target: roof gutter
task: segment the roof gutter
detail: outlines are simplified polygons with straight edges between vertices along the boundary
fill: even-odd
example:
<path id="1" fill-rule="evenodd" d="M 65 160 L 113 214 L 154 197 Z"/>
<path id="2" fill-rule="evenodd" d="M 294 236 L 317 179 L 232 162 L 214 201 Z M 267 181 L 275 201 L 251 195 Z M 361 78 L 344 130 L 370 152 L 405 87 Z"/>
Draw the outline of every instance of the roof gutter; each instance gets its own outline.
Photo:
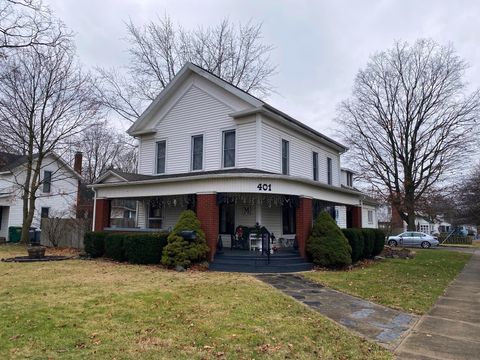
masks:
<path id="1" fill-rule="evenodd" d="M 257 174 L 247 173 L 241 174 L 235 173 L 237 174 L 220 174 L 204 175 L 192 176 L 158 179 L 159 178 L 154 179 L 134 181 L 129 181 L 112 183 L 96 184 L 88 185 L 87 187 L 92 189 L 113 187 L 130 186 L 153 184 L 160 183 L 158 184 L 173 182 L 182 182 L 194 180 L 214 179 L 231 178 L 256 178 L 273 179 L 284 180 L 292 182 L 298 182 L 323 188 L 324 189 L 337 191 L 348 194 L 363 195 L 363 193 L 359 191 L 321 183 L 320 182 L 300 177 L 276 174 Z"/>

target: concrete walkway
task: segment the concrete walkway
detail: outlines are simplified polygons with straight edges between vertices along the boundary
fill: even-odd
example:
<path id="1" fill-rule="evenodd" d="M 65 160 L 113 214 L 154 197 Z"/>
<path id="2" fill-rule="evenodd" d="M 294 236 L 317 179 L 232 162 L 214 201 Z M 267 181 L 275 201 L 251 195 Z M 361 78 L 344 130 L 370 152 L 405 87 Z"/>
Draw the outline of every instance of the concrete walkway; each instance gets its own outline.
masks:
<path id="1" fill-rule="evenodd" d="M 480 359 L 480 251 L 477 250 L 465 268 L 451 284 L 428 313 L 422 317 L 410 333 L 404 340 L 397 349 L 396 354 L 399 359 Z"/>
<path id="2" fill-rule="evenodd" d="M 313 309 L 339 323 L 363 337 L 377 342 L 392 350 L 396 347 L 418 319 L 416 316 L 398 311 L 330 289 L 300 276 L 291 274 L 263 274 L 256 277 L 271 285 Z"/>

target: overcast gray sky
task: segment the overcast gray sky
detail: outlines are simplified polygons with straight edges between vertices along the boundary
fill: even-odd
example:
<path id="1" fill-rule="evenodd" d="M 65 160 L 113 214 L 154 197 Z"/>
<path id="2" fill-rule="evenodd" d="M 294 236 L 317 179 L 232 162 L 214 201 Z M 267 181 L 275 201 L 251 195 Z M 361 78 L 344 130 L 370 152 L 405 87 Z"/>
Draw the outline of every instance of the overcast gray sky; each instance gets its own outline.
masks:
<path id="1" fill-rule="evenodd" d="M 128 61 L 126 51 L 128 46 L 123 39 L 126 34 L 124 22 L 130 18 L 139 26 L 166 13 L 177 23 L 188 29 L 217 23 L 227 16 L 232 22 L 263 21 L 263 33 L 266 42 L 275 46 L 272 56 L 272 62 L 278 65 L 278 74 L 271 79 L 278 93 L 267 99 L 269 103 L 319 131 L 332 135 L 335 124 L 331 122 L 335 116 L 337 103 L 349 96 L 355 75 L 360 68 L 365 66 L 370 55 L 377 51 L 390 48 L 395 40 L 405 40 L 411 42 L 420 37 L 430 37 L 441 43 L 453 43 L 460 56 L 471 65 L 466 77 L 472 88 L 480 86 L 480 1 L 398 0 L 321 0 L 317 1 L 297 0 L 238 0 L 234 1 L 218 0 L 187 1 L 171 0 L 45 0 L 59 17 L 76 33 L 76 43 L 81 61 L 87 66 L 120 66 Z"/>

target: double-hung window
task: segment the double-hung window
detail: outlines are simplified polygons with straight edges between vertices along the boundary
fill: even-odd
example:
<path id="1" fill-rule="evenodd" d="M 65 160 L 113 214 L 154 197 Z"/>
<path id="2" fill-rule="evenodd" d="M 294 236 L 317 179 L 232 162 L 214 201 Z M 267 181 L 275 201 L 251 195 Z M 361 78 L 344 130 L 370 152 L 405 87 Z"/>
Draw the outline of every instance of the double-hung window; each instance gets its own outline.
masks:
<path id="1" fill-rule="evenodd" d="M 165 173 L 166 155 L 166 141 L 164 140 L 156 142 L 156 173 L 159 174 Z"/>
<path id="2" fill-rule="evenodd" d="M 192 170 L 202 170 L 203 168 L 203 135 L 194 135 L 196 136 L 192 136 Z"/>
<path id="3" fill-rule="evenodd" d="M 347 186 L 352 187 L 353 187 L 353 174 L 351 172 L 347 172 L 346 175 L 346 182 Z"/>
<path id="4" fill-rule="evenodd" d="M 314 181 L 318 181 L 318 154 L 317 152 L 313 152 L 313 158 L 312 156 L 313 166 L 313 179 Z"/>
<path id="5" fill-rule="evenodd" d="M 289 174 L 289 142 L 286 140 L 282 139 L 282 174 L 287 175 Z"/>
<path id="6" fill-rule="evenodd" d="M 331 158 L 327 158 L 327 183 L 330 185 L 332 185 L 332 160 Z"/>
<path id="7" fill-rule="evenodd" d="M 49 193 L 51 192 L 51 188 L 52 172 L 50 171 L 44 171 L 43 183 L 43 187 L 42 191 L 45 193 Z"/>
<path id="8" fill-rule="evenodd" d="M 235 167 L 235 152 L 236 134 L 235 130 L 229 130 L 223 132 L 223 167 L 226 168 L 231 167 Z"/>

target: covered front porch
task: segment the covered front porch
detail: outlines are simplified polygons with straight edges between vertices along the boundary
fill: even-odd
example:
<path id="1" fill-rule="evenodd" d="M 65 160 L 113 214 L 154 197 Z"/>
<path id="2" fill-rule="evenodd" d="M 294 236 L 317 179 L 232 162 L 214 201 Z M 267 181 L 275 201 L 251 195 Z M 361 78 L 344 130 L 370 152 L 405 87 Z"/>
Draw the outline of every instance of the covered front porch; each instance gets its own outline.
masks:
<path id="1" fill-rule="evenodd" d="M 361 209 L 355 206 L 301 196 L 286 194 L 223 193 L 204 193 L 124 198 L 96 198 L 94 230 L 99 231 L 170 231 L 175 225 L 182 211 L 190 209 L 195 211 L 201 222 L 210 250 L 212 261 L 220 240 L 224 250 L 241 250 L 251 252 L 265 250 L 265 246 L 254 236 L 242 236 L 244 231 L 253 232 L 256 225 L 265 229 L 271 234 L 271 241 L 268 246 L 272 254 L 277 251 L 294 249 L 305 258 L 305 246 L 313 221 L 321 211 L 328 211 L 341 227 L 361 227 Z"/>

